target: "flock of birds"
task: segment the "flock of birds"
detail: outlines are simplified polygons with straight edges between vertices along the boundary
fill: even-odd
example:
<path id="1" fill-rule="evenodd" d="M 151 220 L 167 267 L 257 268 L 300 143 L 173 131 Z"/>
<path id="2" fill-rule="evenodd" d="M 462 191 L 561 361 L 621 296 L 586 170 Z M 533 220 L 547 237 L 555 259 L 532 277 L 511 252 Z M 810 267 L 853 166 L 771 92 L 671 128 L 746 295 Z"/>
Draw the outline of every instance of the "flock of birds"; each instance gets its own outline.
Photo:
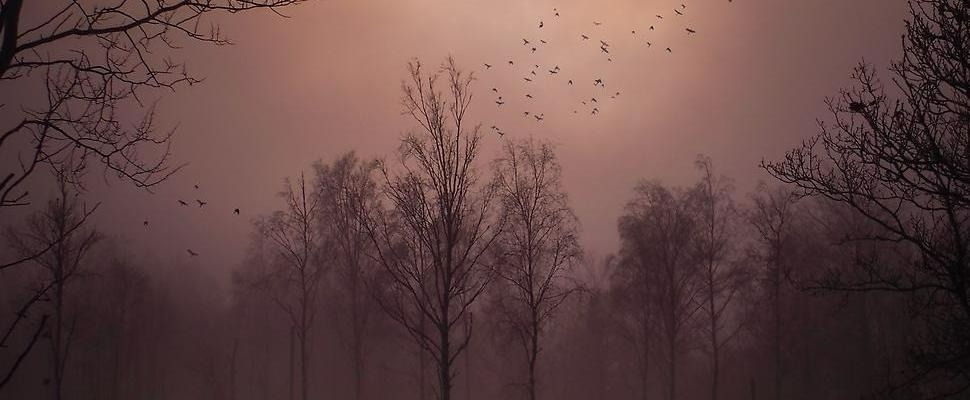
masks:
<path id="1" fill-rule="evenodd" d="M 567 75 L 566 70 L 555 64 L 543 65 L 534 59 L 549 42 L 544 38 L 533 37 L 522 37 L 520 47 L 525 49 L 526 57 L 530 57 L 529 61 L 510 59 L 503 62 L 511 71 L 525 75 L 519 81 L 523 84 L 524 98 L 519 94 L 511 94 L 496 86 L 490 88 L 495 106 L 504 112 L 514 103 L 523 107 L 516 112 L 521 114 L 523 118 L 534 119 L 536 123 L 542 123 L 546 117 L 545 113 L 528 109 L 538 106 L 535 101 L 537 92 L 534 84 L 540 80 L 554 80 L 573 88 L 591 87 L 591 92 L 583 92 L 572 108 L 572 114 L 598 115 L 605 101 L 617 99 L 622 93 L 613 86 L 608 89 L 606 81 L 600 76 L 591 76 L 580 78 Z M 697 35 L 697 30 L 686 24 L 687 4 L 679 4 L 672 9 L 673 16 L 665 19 L 665 14 L 657 13 L 654 20 L 649 23 L 646 35 L 635 28 L 631 29 L 630 33 L 638 43 L 649 49 L 656 45 L 648 33 L 662 28 L 676 23 L 685 35 L 692 36 Z M 594 20 L 589 31 L 575 32 L 575 41 L 581 45 L 598 45 L 598 54 L 608 62 L 614 62 L 614 49 L 606 37 L 593 37 L 604 29 L 603 21 Z M 539 36 L 560 18 L 560 9 L 553 8 L 551 14 L 539 19 L 536 24 Z M 485 61 L 480 72 L 487 75 L 501 72 L 500 63 Z M 493 123 L 489 130 L 503 137 L 507 132 Z M 519 97 L 520 102 L 511 103 L 506 96 Z M 666 54 L 673 54 L 673 49 L 669 46 L 663 46 Z M 526 66 L 524 71 L 519 67 Z"/>
<path id="2" fill-rule="evenodd" d="M 566 71 L 558 65 L 544 66 L 535 60 L 524 62 L 520 59 L 520 66 L 525 64 L 527 72 L 520 81 L 526 85 L 524 99 L 531 105 L 535 105 L 534 83 L 541 79 L 556 79 L 563 84 L 573 88 L 579 88 L 583 85 L 591 86 L 593 93 L 585 92 L 571 112 L 579 115 L 581 104 L 585 113 L 592 116 L 599 115 L 601 104 L 607 99 L 617 99 L 622 93 L 612 87 L 608 91 L 606 81 L 601 76 L 591 76 L 581 79 L 574 77 L 565 77 Z M 612 64 L 614 52 L 611 43 L 604 38 L 594 38 L 590 32 L 579 32 L 574 35 L 580 45 L 598 44 L 598 54 Z M 653 22 L 648 25 L 648 34 L 640 34 L 636 28 L 630 30 L 630 34 L 647 48 L 651 48 L 655 45 L 649 37 L 649 32 L 658 30 L 661 26 L 673 24 L 665 21 L 664 14 L 657 13 Z M 550 45 L 545 38 L 531 39 L 525 36 L 520 44 L 527 50 L 527 56 L 535 56 L 543 46 Z M 501 110 L 508 110 L 507 99 L 502 96 L 504 92 L 497 87 L 492 87 L 491 91 L 495 97 L 494 104 Z M 545 113 L 531 110 L 520 110 L 522 116 L 541 124 L 546 118 Z M 196 206 L 203 210 L 209 203 L 197 197 L 194 203 L 181 199 L 175 199 L 180 207 Z M 674 16 L 668 19 L 677 19 L 686 15 L 689 6 L 681 4 L 672 10 Z M 495 62 L 483 62 L 484 70 L 479 72 L 492 73 L 499 69 Z M 592 32 L 601 32 L 605 23 L 599 21 L 592 21 Z M 683 31 L 689 37 L 698 33 L 693 27 L 682 24 Z M 553 8 L 551 14 L 546 17 L 556 22 L 560 16 L 559 8 Z M 507 132 L 495 124 L 489 128 L 499 136 L 504 136 Z M 541 17 L 537 23 L 538 30 L 548 29 L 545 21 Z M 188 247 L 186 251 L 190 257 L 198 257 L 199 253 Z M 509 59 L 506 64 L 514 71 L 516 66 L 515 60 Z M 663 51 L 669 54 L 673 53 L 673 49 L 667 45 Z M 236 208 L 231 211 L 235 215 L 241 215 L 240 209 Z M 150 226 L 147 219 L 142 222 L 146 229 Z M 197 183 L 194 188 L 197 192 L 200 188 Z"/>
<path id="3" fill-rule="evenodd" d="M 195 203 L 199 209 L 204 209 L 209 203 L 196 197 Z M 189 207 L 191 202 L 182 199 L 176 199 L 177 203 L 180 207 Z M 199 253 L 188 247 L 186 250 L 190 257 L 195 257 L 199 256 Z M 235 208 L 232 210 L 232 214 L 237 215 L 241 215 L 241 211 L 239 208 Z M 149 227 L 150 223 L 148 219 L 143 220 L 143 225 L 146 229 Z M 200 186 L 197 184 L 193 185 L 195 190 L 199 190 Z"/>

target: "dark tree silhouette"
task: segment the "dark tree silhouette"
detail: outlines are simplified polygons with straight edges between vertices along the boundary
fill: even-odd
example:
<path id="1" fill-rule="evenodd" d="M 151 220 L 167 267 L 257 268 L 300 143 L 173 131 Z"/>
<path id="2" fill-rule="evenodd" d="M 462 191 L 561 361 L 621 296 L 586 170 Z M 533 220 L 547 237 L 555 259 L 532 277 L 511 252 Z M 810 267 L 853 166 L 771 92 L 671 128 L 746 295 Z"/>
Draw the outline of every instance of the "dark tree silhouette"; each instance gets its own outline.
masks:
<path id="1" fill-rule="evenodd" d="M 664 389 L 667 399 L 677 399 L 678 360 L 687 349 L 690 330 L 698 309 L 699 288 L 698 279 L 698 267 L 693 250 L 698 227 L 696 215 L 697 194 L 693 191 L 671 190 L 656 182 L 643 182 L 636 187 L 634 199 L 627 204 L 625 212 L 619 222 L 619 228 L 626 268 L 640 269 L 643 282 L 649 286 L 646 290 L 647 298 L 654 310 L 659 340 L 658 349 L 664 364 L 663 372 L 666 379 Z"/>
<path id="2" fill-rule="evenodd" d="M 536 373 L 546 328 L 562 303 L 581 287 L 568 274 L 582 255 L 578 240 L 578 222 L 568 204 L 568 199 L 562 188 L 560 167 L 551 144 L 528 139 L 519 141 L 511 140 L 505 143 L 502 155 L 495 163 L 495 173 L 505 226 L 496 243 L 496 249 L 499 253 L 496 269 L 497 276 L 506 281 L 510 290 L 504 292 L 501 300 L 507 304 L 499 308 L 507 314 L 504 319 L 521 345 L 527 362 L 528 378 L 526 385 L 529 400 L 537 399 L 538 384 Z"/>
<path id="3" fill-rule="evenodd" d="M 40 166 L 47 165 L 68 177 L 75 184 L 81 183 L 77 175 L 91 160 L 138 187 L 151 188 L 179 169 L 169 163 L 172 131 L 158 132 L 150 99 L 162 93 L 201 81 L 190 74 L 183 63 L 171 57 L 183 41 L 205 42 L 217 45 L 231 44 L 211 18 L 220 12 L 235 13 L 257 9 L 273 10 L 298 3 L 303 0 L 216 0 L 144 1 L 122 0 L 104 4 L 69 1 L 35 8 L 21 0 L 8 0 L 0 3 L 0 81 L 8 81 L 4 90 L 12 90 L 12 80 L 37 89 L 38 99 L 23 95 L 17 103 L 3 105 L 23 110 L 12 125 L 0 130 L 0 155 L 6 159 L 19 159 L 22 163 L 0 174 L 0 207 L 23 205 L 29 203 L 29 193 L 21 188 Z M 139 122 L 126 119 L 121 111 L 130 107 L 146 110 Z"/>
<path id="4" fill-rule="evenodd" d="M 489 279 L 489 267 L 483 264 L 485 252 L 490 248 L 501 229 L 491 221 L 495 188 L 491 185 L 479 184 L 475 164 L 482 136 L 478 125 L 469 129 L 465 120 L 472 97 L 470 87 L 473 77 L 460 71 L 452 58 L 448 58 L 438 73 L 426 75 L 418 61 L 408 63 L 409 79 L 402 84 L 404 111 L 421 126 L 420 132 L 407 134 L 402 140 L 400 151 L 401 172 L 391 172 L 382 162 L 381 170 L 385 180 L 382 191 L 392 209 L 388 212 L 376 212 L 369 215 L 367 224 L 369 235 L 376 249 L 376 257 L 385 272 L 386 287 L 379 299 L 383 310 L 406 330 L 436 363 L 438 399 L 449 400 L 457 366 L 456 360 L 469 344 L 474 321 L 464 321 L 470 307 L 484 290 Z M 431 328 L 430 332 L 424 329 L 426 322 Z M 440 85 L 441 73 L 446 81 Z"/>
<path id="5" fill-rule="evenodd" d="M 302 173 L 297 188 L 287 179 L 284 189 L 279 195 L 286 203 L 286 208 L 258 222 L 258 229 L 274 245 L 277 258 L 275 268 L 270 275 L 264 277 L 266 286 L 279 306 L 285 311 L 299 346 L 298 352 L 300 377 L 299 382 L 300 400 L 306 400 L 309 364 L 310 336 L 315 321 L 318 289 L 325 269 L 321 257 L 325 251 L 323 237 L 317 225 L 321 211 L 320 197 L 308 189 Z"/>
<path id="6" fill-rule="evenodd" d="M 71 301 L 70 285 L 80 275 L 83 261 L 100 237 L 95 230 L 79 230 L 92 211 L 84 206 L 64 175 L 58 175 L 58 196 L 49 202 L 47 207 L 29 218 L 25 231 L 7 230 L 7 238 L 17 253 L 23 257 L 40 253 L 31 260 L 45 270 L 40 286 L 34 290 L 34 294 L 11 325 L 0 344 L 5 344 L 18 324 L 27 317 L 27 312 L 37 301 L 50 300 L 51 308 L 45 311 L 52 315 L 51 326 L 44 331 L 43 336 L 50 339 L 51 351 L 50 374 L 55 399 L 61 399 L 63 395 L 63 380 L 77 323 L 77 316 L 67 310 Z M 7 376 L 11 376 L 19 364 L 14 364 Z M 43 326 L 46 316 L 39 324 Z"/>
<path id="7" fill-rule="evenodd" d="M 872 67 L 862 62 L 853 72 L 854 86 L 827 102 L 832 115 L 832 124 L 822 123 L 820 133 L 786 155 L 783 161 L 764 163 L 764 168 L 777 179 L 797 186 L 804 194 L 824 197 L 851 207 L 882 228 L 859 239 L 897 243 L 913 253 L 906 267 L 894 268 L 882 265 L 860 265 L 855 274 L 833 274 L 817 283 L 823 288 L 841 291 L 894 291 L 910 299 L 922 324 L 922 330 L 911 345 L 914 367 L 907 379 L 893 386 L 919 386 L 927 397 L 964 395 L 970 387 L 970 266 L 967 217 L 970 200 L 970 94 L 970 3 L 962 0 L 914 0 L 909 2 L 910 15 L 902 41 L 902 58 L 891 65 L 892 87 L 887 90 Z"/>
<path id="8" fill-rule="evenodd" d="M 352 152 L 339 157 L 332 165 L 315 164 L 316 178 L 316 190 L 321 200 L 321 210 L 318 223 L 322 232 L 329 237 L 328 241 L 333 243 L 333 258 L 334 268 L 332 276 L 335 291 L 339 293 L 337 311 L 342 320 L 336 323 L 338 333 L 349 349 L 352 357 L 354 399 L 361 400 L 369 338 L 373 333 L 372 323 L 375 311 L 379 310 L 366 286 L 371 281 L 375 266 L 367 255 L 371 251 L 371 243 L 368 238 L 363 216 L 369 210 L 377 207 L 377 185 L 373 176 L 376 166 L 373 162 L 362 161 Z"/>
<path id="9" fill-rule="evenodd" d="M 699 299 L 702 304 L 700 308 L 704 323 L 699 326 L 704 337 L 711 361 L 711 399 L 716 400 L 719 395 L 719 388 L 723 350 L 736 336 L 742 325 L 731 321 L 730 308 L 738 291 L 743 288 L 745 276 L 740 264 L 733 257 L 734 247 L 738 242 L 740 215 L 732 197 L 733 191 L 733 182 L 728 178 L 715 175 L 712 162 L 707 156 L 699 156 L 695 164 L 702 174 L 701 180 L 696 189 L 698 212 L 698 230 L 695 245 L 701 273 Z"/>

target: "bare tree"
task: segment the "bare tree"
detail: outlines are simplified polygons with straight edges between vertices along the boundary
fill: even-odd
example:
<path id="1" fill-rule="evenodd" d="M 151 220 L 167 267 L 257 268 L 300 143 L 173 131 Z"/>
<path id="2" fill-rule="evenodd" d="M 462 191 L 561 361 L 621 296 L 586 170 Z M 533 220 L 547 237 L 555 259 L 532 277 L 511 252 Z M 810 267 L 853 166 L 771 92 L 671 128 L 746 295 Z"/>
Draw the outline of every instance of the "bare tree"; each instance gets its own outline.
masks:
<path id="1" fill-rule="evenodd" d="M 693 250 L 697 230 L 696 205 L 697 198 L 695 191 L 671 190 L 656 182 L 644 182 L 637 186 L 634 199 L 627 204 L 625 213 L 619 220 L 619 230 L 628 268 L 639 268 L 644 283 L 650 285 L 647 291 L 647 297 L 656 311 L 656 322 L 660 339 L 659 350 L 664 363 L 665 382 L 664 389 L 668 399 L 677 398 L 678 358 L 688 347 L 688 336 L 698 308 L 699 286 L 697 282 L 698 270 Z"/>
<path id="2" fill-rule="evenodd" d="M 225 45 L 230 43 L 211 18 L 220 12 L 234 13 L 258 9 L 275 10 L 298 3 L 302 0 L 164 0 L 96 2 L 59 1 L 55 3 L 7 0 L 0 3 L 0 82 L 7 82 L 4 91 L 13 90 L 13 80 L 19 85 L 36 88 L 37 96 L 15 96 L 16 104 L 3 104 L 19 111 L 19 117 L 9 126 L 0 130 L 0 158 L 20 161 L 0 174 L 0 208 L 28 204 L 30 194 L 22 188 L 39 166 L 46 165 L 66 176 L 75 184 L 81 184 L 77 175 L 91 160 L 138 187 L 150 188 L 177 171 L 169 162 L 172 131 L 159 132 L 155 123 L 155 109 L 149 100 L 164 92 L 200 82 L 199 78 L 190 74 L 183 63 L 170 57 L 184 41 Z M 132 108 L 146 111 L 137 122 L 126 119 L 122 110 Z"/>
<path id="3" fill-rule="evenodd" d="M 43 336 L 49 336 L 51 347 L 50 369 L 54 398 L 61 399 L 63 394 L 63 382 L 78 316 L 68 310 L 69 294 L 69 284 L 82 273 L 81 268 L 85 257 L 101 236 L 94 230 L 78 230 L 78 226 L 82 225 L 91 212 L 81 202 L 64 175 L 58 175 L 58 197 L 50 201 L 47 207 L 30 218 L 25 231 L 7 230 L 7 238 L 17 253 L 23 257 L 40 254 L 31 260 L 45 270 L 35 293 L 10 327 L 3 340 L 6 341 L 31 306 L 38 301 L 50 300 L 53 319 L 50 327 L 45 330 Z"/>
<path id="4" fill-rule="evenodd" d="M 796 185 L 804 194 L 823 197 L 848 205 L 883 229 L 859 239 L 893 242 L 913 250 L 914 255 L 906 267 L 894 268 L 878 265 L 860 265 L 859 274 L 831 276 L 819 286 L 837 291 L 887 291 L 901 294 L 912 300 L 924 331 L 911 347 L 915 367 L 899 386 L 922 386 L 927 396 L 964 396 L 970 385 L 970 293 L 967 221 L 970 193 L 970 109 L 970 4 L 962 0 L 913 0 L 909 2 L 910 15 L 902 41 L 902 58 L 891 65 L 892 86 L 887 90 L 872 67 L 862 62 L 851 76 L 857 82 L 838 97 L 827 101 L 833 123 L 821 123 L 821 133 L 792 151 L 781 162 L 766 162 L 763 167 L 778 180 Z"/>
<path id="5" fill-rule="evenodd" d="M 259 231 L 268 238 L 275 247 L 277 258 L 277 267 L 264 281 L 273 298 L 288 316 L 292 330 L 299 344 L 299 388 L 301 400 L 307 400 L 307 389 L 310 336 L 315 321 L 318 287 L 325 269 L 320 258 L 324 245 L 322 236 L 317 225 L 321 208 L 319 197 L 308 189 L 302 173 L 297 187 L 287 179 L 284 189 L 280 194 L 286 203 L 286 209 L 276 212 L 268 218 L 258 222 Z"/>
<path id="6" fill-rule="evenodd" d="M 315 164 L 316 176 L 316 190 L 321 199 L 321 210 L 318 223 L 335 247 L 333 257 L 335 269 L 332 276 L 335 281 L 336 291 L 341 294 L 337 313 L 344 317 L 347 323 L 337 323 L 337 329 L 352 355 L 354 399 L 362 398 L 368 341 L 372 333 L 373 314 L 378 308 L 366 286 L 369 282 L 375 266 L 367 255 L 371 251 L 363 216 L 368 210 L 377 207 L 377 185 L 373 177 L 376 166 L 373 162 L 362 161 L 353 152 L 342 156 L 331 165 Z"/>
<path id="7" fill-rule="evenodd" d="M 738 291 L 742 288 L 744 276 L 739 264 L 732 259 L 733 247 L 737 242 L 739 213 L 733 199 L 733 183 L 729 178 L 716 176 L 709 156 L 699 156 L 695 164 L 703 176 L 696 189 L 698 200 L 698 231 L 695 243 L 697 255 L 702 274 L 700 300 L 702 304 L 700 308 L 705 321 L 700 328 L 706 337 L 711 364 L 711 399 L 716 400 L 719 394 L 719 383 L 721 371 L 721 358 L 724 347 L 735 338 L 741 327 L 737 322 L 731 324 L 729 309 Z"/>
<path id="8" fill-rule="evenodd" d="M 445 80 L 444 87 L 439 84 L 441 73 L 426 75 L 418 61 L 409 63 L 409 79 L 402 84 L 404 111 L 421 126 L 421 131 L 404 136 L 400 149 L 400 172 L 391 172 L 383 162 L 380 168 L 385 179 L 382 191 L 392 209 L 390 213 L 376 212 L 369 215 L 367 224 L 369 235 L 376 249 L 376 257 L 386 275 L 387 287 L 379 298 L 382 308 L 409 333 L 436 363 L 438 399 L 449 400 L 457 366 L 456 359 L 467 347 L 472 334 L 473 323 L 463 321 L 470 307 L 485 289 L 489 276 L 483 257 L 500 231 L 498 225 L 491 225 L 492 203 L 495 189 L 490 185 L 479 185 L 475 164 L 481 138 L 479 126 L 469 129 L 465 124 L 466 113 L 472 99 L 470 88 L 473 77 L 459 70 L 453 59 L 449 58 L 441 68 Z M 425 321 L 431 328 L 430 332 L 424 329 Z"/>
<path id="9" fill-rule="evenodd" d="M 775 399 L 781 400 L 783 392 L 783 379 L 786 371 L 783 359 L 783 293 L 784 285 L 789 274 L 789 269 L 787 257 L 792 239 L 792 220 L 797 197 L 792 191 L 785 187 L 768 188 L 763 182 L 752 197 L 753 208 L 749 216 L 750 223 L 757 229 L 758 248 L 757 253 L 764 267 L 764 280 L 772 315 L 772 331 L 771 335 L 774 366 L 774 381 Z"/>
<path id="10" fill-rule="evenodd" d="M 508 282 L 510 290 L 502 300 L 511 303 L 501 309 L 507 312 L 506 320 L 521 344 L 527 362 L 528 380 L 526 385 L 529 399 L 536 400 L 538 387 L 536 372 L 546 327 L 564 301 L 581 287 L 568 274 L 582 254 L 578 241 L 578 222 L 569 205 L 561 183 L 561 170 L 551 144 L 528 139 L 519 141 L 512 140 L 505 143 L 503 155 L 495 164 L 495 178 L 497 182 L 505 226 L 496 243 L 496 248 L 500 253 L 496 268 L 497 276 Z"/>

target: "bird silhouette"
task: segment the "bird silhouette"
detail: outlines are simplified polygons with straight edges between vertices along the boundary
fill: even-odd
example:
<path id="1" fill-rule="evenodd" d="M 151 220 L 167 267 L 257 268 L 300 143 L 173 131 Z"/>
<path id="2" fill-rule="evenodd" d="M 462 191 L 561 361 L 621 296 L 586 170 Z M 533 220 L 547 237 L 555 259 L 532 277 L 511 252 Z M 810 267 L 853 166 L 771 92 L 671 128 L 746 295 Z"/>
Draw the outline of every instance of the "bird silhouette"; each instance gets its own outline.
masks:
<path id="1" fill-rule="evenodd" d="M 196 201 L 198 204 L 200 208 L 201 208 L 208 204 L 207 202 L 196 199 Z"/>
<path id="2" fill-rule="evenodd" d="M 527 45 L 530 44 L 530 41 L 524 38 L 522 39 L 523 41 L 523 45 Z"/>
<path id="3" fill-rule="evenodd" d="M 495 103 L 496 103 L 498 107 L 499 107 L 506 103 L 505 102 L 500 100 L 496 100 Z"/>
<path id="4" fill-rule="evenodd" d="M 523 79 L 528 82 L 532 82 L 532 79 L 531 79 L 527 77 L 523 78 Z"/>
<path id="5" fill-rule="evenodd" d="M 194 184 L 196 185 L 193 185 L 195 189 L 199 189 L 199 185 L 198 184 Z"/>
<path id="6" fill-rule="evenodd" d="M 678 15 L 681 16 L 685 15 L 680 11 L 676 9 L 672 10 Z"/>
<path id="7" fill-rule="evenodd" d="M 514 65 L 514 62 L 511 60 L 509 60 L 508 63 L 510 65 Z"/>
<path id="8" fill-rule="evenodd" d="M 546 41 L 542 39 L 540 39 L 540 43 L 543 44 L 547 44 L 547 41 Z"/>
<path id="9" fill-rule="evenodd" d="M 609 51 L 606 46 L 601 46 L 600 49 L 602 52 L 608 54 L 609 52 Z"/>
<path id="10" fill-rule="evenodd" d="M 672 53 L 672 51 L 670 47 L 667 47 L 666 50 L 668 53 Z"/>
<path id="11" fill-rule="evenodd" d="M 557 74 L 558 72 L 557 70 L 553 69 L 552 69 L 548 71 L 551 74 Z"/>
<path id="12" fill-rule="evenodd" d="M 603 24 L 601 23 L 603 22 L 593 21 L 593 23 L 595 26 L 599 26 Z"/>
<path id="13" fill-rule="evenodd" d="M 178 203 L 182 206 L 188 206 L 188 203 L 182 200 L 178 200 Z"/>
<path id="14" fill-rule="evenodd" d="M 234 214 L 236 215 L 240 215 L 240 210 L 239 208 L 235 208 L 233 211 Z"/>
<path id="15" fill-rule="evenodd" d="M 591 101 L 595 103 L 599 103 L 598 102 L 596 98 L 591 98 Z"/>
<path id="16" fill-rule="evenodd" d="M 486 69 L 489 69 L 493 66 L 487 63 L 484 63 L 484 67 L 485 65 Z"/>
<path id="17" fill-rule="evenodd" d="M 605 87 L 603 80 L 600 78 L 598 78 L 594 80 L 594 86 L 603 86 Z"/>
<path id="18" fill-rule="evenodd" d="M 190 257 L 194 257 L 199 255 L 199 254 L 190 249 L 186 249 L 190 256 Z"/>
<path id="19" fill-rule="evenodd" d="M 573 80 L 568 80 L 568 84 L 571 85 L 573 85 Z"/>
<path id="20" fill-rule="evenodd" d="M 530 94 L 526 94 L 525 96 L 530 99 L 533 99 L 533 96 Z"/>
<path id="21" fill-rule="evenodd" d="M 685 28 L 686 32 L 689 34 L 695 34 L 696 32 L 696 31 L 690 28 Z"/>
<path id="22" fill-rule="evenodd" d="M 535 118 L 537 122 L 540 122 L 544 120 L 544 114 L 540 114 L 538 115 L 534 115 Z"/>
<path id="23" fill-rule="evenodd" d="M 652 43 L 648 41 L 646 42 L 645 42 L 648 47 L 651 47 L 652 45 Z"/>
<path id="24" fill-rule="evenodd" d="M 498 92 L 497 88 L 492 87 L 494 88 L 491 89 L 492 91 L 497 93 Z"/>
<path id="25" fill-rule="evenodd" d="M 538 27 L 541 28 L 545 27 L 544 26 L 544 25 L 543 21 L 539 21 Z"/>
<path id="26" fill-rule="evenodd" d="M 657 18 L 662 20 L 663 18 L 663 16 L 659 14 L 656 15 Z"/>
<path id="27" fill-rule="evenodd" d="M 610 46 L 609 43 L 606 42 L 602 40 L 600 40 L 601 46 L 602 47 L 608 47 Z"/>
<path id="28" fill-rule="evenodd" d="M 599 113 L 599 109 L 595 107 L 594 107 L 591 112 L 592 115 L 598 114 Z"/>
<path id="29" fill-rule="evenodd" d="M 530 114 L 530 112 L 528 111 L 524 111 L 523 114 L 525 116 L 529 116 Z"/>
<path id="30" fill-rule="evenodd" d="M 582 34 L 581 37 L 584 40 L 588 40 L 590 39 L 588 35 Z"/>
<path id="31" fill-rule="evenodd" d="M 532 53 L 535 53 L 537 49 L 536 47 L 532 47 L 531 50 Z"/>
<path id="32" fill-rule="evenodd" d="M 650 30 L 652 31 L 655 30 L 654 26 L 650 26 L 649 29 Z"/>
<path id="33" fill-rule="evenodd" d="M 149 221 L 148 220 L 144 220 L 143 222 L 143 226 L 148 227 L 149 223 Z"/>

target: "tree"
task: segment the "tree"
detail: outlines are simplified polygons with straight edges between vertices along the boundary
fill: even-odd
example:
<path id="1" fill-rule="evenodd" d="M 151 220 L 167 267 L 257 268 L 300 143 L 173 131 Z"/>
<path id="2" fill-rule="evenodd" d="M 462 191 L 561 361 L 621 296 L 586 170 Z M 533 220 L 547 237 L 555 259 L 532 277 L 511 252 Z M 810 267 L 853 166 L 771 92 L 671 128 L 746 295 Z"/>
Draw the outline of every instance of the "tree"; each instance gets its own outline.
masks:
<path id="1" fill-rule="evenodd" d="M 701 327 L 701 331 L 705 334 L 711 362 L 711 399 L 716 400 L 718 396 L 722 353 L 725 346 L 735 338 L 740 329 L 740 324 L 730 325 L 729 307 L 735 299 L 736 294 L 743 284 L 744 272 L 732 258 L 733 246 L 737 242 L 739 213 L 732 197 L 733 185 L 729 178 L 716 176 L 713 169 L 712 161 L 707 156 L 699 156 L 695 164 L 702 174 L 701 180 L 696 189 L 698 200 L 698 232 L 695 244 L 702 275 L 699 298 L 702 303 L 701 312 L 706 321 Z"/>
<path id="2" fill-rule="evenodd" d="M 636 187 L 634 199 L 629 202 L 618 224 L 625 267 L 637 270 L 632 276 L 639 276 L 643 283 L 648 286 L 645 290 L 646 299 L 654 310 L 660 341 L 658 347 L 663 361 L 666 381 L 664 387 L 668 399 L 676 399 L 678 358 L 687 348 L 690 330 L 698 308 L 699 287 L 697 280 L 699 270 L 693 251 L 697 230 L 696 206 L 697 192 L 677 189 L 671 190 L 656 182 L 643 182 Z"/>
<path id="3" fill-rule="evenodd" d="M 914 368 L 895 387 L 919 387 L 925 396 L 958 396 L 970 389 L 970 263 L 966 220 L 970 200 L 970 119 L 970 4 L 961 0 L 913 0 L 909 2 L 910 15 L 902 41 L 902 58 L 891 65 L 892 89 L 887 89 L 871 66 L 862 62 L 853 72 L 854 85 L 827 101 L 833 124 L 820 123 L 820 132 L 780 161 L 763 163 L 763 167 L 778 180 L 795 185 L 803 194 L 822 197 L 850 206 L 882 229 L 855 239 L 896 243 L 913 253 L 908 263 L 898 268 L 882 265 L 859 265 L 854 274 L 835 274 L 819 282 L 819 287 L 837 291 L 893 291 L 911 300 L 922 330 L 910 346 Z"/>
<path id="4" fill-rule="evenodd" d="M 159 132 L 155 122 L 155 106 L 147 105 L 151 96 L 200 82 L 200 78 L 189 73 L 183 63 L 171 57 L 182 41 L 203 42 L 218 45 L 231 44 L 212 21 L 213 14 L 242 12 L 257 9 L 277 10 L 303 0 L 243 0 L 117 1 L 104 4 L 69 1 L 53 4 L 8 0 L 0 4 L 0 81 L 6 82 L 5 92 L 31 86 L 38 96 L 16 96 L 18 104 L 4 104 L 21 112 L 12 125 L 0 130 L 0 155 L 5 159 L 19 159 L 21 163 L 0 174 L 0 208 L 29 204 L 29 193 L 22 188 L 40 166 L 46 165 L 64 175 L 74 184 L 80 184 L 79 174 L 91 160 L 137 187 L 151 188 L 179 169 L 169 163 L 172 131 Z M 145 111 L 138 122 L 127 119 L 124 111 L 132 108 Z"/>
<path id="5" fill-rule="evenodd" d="M 334 245 L 334 268 L 335 289 L 341 296 L 338 307 L 338 314 L 346 318 L 346 323 L 337 322 L 337 329 L 349 348 L 352 358 L 354 398 L 359 400 L 362 396 L 368 340 L 372 333 L 373 314 L 377 307 L 367 287 L 375 266 L 367 256 L 371 245 L 362 217 L 367 210 L 377 207 L 377 185 L 373 178 L 376 165 L 372 162 L 361 161 L 352 151 L 340 157 L 331 165 L 315 164 L 316 176 L 316 191 L 322 200 L 318 223 L 320 228 Z"/>
<path id="6" fill-rule="evenodd" d="M 286 209 L 276 212 L 270 217 L 258 222 L 259 231 L 275 246 L 277 268 L 268 276 L 264 277 L 266 287 L 273 295 L 274 300 L 287 314 L 292 330 L 299 344 L 299 381 L 300 399 L 307 400 L 307 387 L 309 356 L 309 338 L 313 327 L 316 314 L 317 290 L 325 269 L 320 255 L 324 252 L 322 236 L 317 226 L 321 210 L 320 199 L 315 193 L 308 192 L 302 173 L 297 188 L 287 179 L 280 196 L 286 203 Z"/>
<path id="7" fill-rule="evenodd" d="M 785 375 L 785 366 L 783 360 L 783 288 L 789 274 L 788 255 L 790 251 L 793 231 L 791 226 L 794 215 L 794 206 L 797 200 L 795 193 L 783 186 L 770 188 L 762 183 L 752 198 L 753 208 L 749 216 L 750 222 L 756 229 L 758 245 L 757 256 L 764 265 L 762 280 L 765 286 L 772 317 L 771 327 L 772 354 L 774 361 L 774 381 L 775 399 L 781 400 L 783 391 L 783 379 Z"/>
<path id="8" fill-rule="evenodd" d="M 3 340 L 5 342 L 21 320 L 26 317 L 27 310 L 36 302 L 50 300 L 53 319 L 50 327 L 44 328 L 46 316 L 39 322 L 44 337 L 49 337 L 51 348 L 50 374 L 54 398 L 60 400 L 63 394 L 63 381 L 78 316 L 68 310 L 70 284 L 80 275 L 85 257 L 101 236 L 94 230 L 78 230 L 92 211 L 83 206 L 64 175 L 59 175 L 58 184 L 59 196 L 49 202 L 47 208 L 30 217 L 25 231 L 7 230 L 7 238 L 17 253 L 23 257 L 40 253 L 31 260 L 46 271 L 33 295 L 11 325 Z M 19 361 L 11 367 L 3 383 L 7 383 L 18 366 Z M 36 339 L 36 334 L 27 349 L 29 351 Z"/>
<path id="9" fill-rule="evenodd" d="M 459 356 L 467 347 L 472 334 L 473 321 L 463 321 L 470 307 L 483 292 L 490 277 L 483 257 L 500 231 L 500 226 L 491 222 L 494 186 L 479 184 L 475 165 L 481 138 L 479 126 L 469 129 L 464 122 L 472 97 L 470 85 L 474 77 L 461 71 L 450 56 L 439 73 L 425 75 L 419 61 L 408 63 L 409 79 L 402 84 L 404 111 L 422 127 L 420 132 L 406 134 L 399 150 L 401 171 L 395 173 L 388 169 L 386 163 L 379 165 L 385 182 L 381 191 L 392 209 L 388 212 L 373 212 L 367 218 L 368 234 L 375 247 L 377 261 L 383 268 L 387 285 L 379 299 L 380 304 L 390 317 L 402 326 L 436 363 L 438 399 L 449 400 Z M 445 80 L 444 89 L 439 84 L 442 72 Z M 425 321 L 431 326 L 431 333 L 424 329 Z"/>
<path id="10" fill-rule="evenodd" d="M 495 173 L 505 226 L 496 243 L 496 249 L 501 253 L 498 257 L 497 276 L 507 281 L 511 290 L 501 299 L 510 304 L 501 308 L 507 314 L 506 319 L 522 345 L 528 369 L 527 391 L 529 400 L 537 399 L 537 383 L 536 372 L 546 327 L 564 301 L 581 287 L 567 275 L 581 256 L 581 250 L 578 241 L 578 222 L 569 205 L 561 184 L 561 170 L 551 145 L 530 139 L 519 141 L 512 140 L 505 143 L 502 157 L 496 161 Z"/>

